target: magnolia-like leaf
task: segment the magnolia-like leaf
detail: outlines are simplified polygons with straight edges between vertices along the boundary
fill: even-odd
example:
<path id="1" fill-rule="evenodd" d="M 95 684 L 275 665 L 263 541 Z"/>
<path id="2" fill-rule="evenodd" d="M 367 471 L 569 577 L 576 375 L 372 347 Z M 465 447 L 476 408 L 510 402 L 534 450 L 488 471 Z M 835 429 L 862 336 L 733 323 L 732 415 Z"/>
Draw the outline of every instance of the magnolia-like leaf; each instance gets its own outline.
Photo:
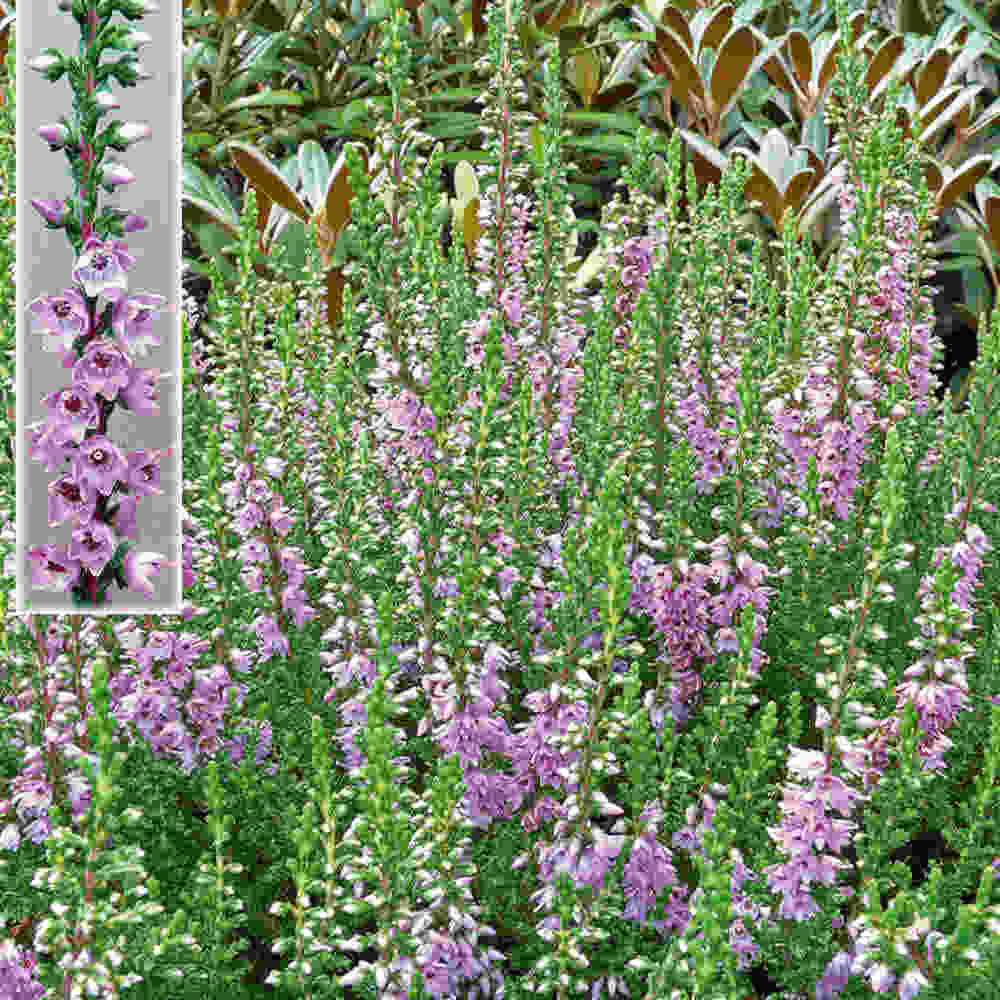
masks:
<path id="1" fill-rule="evenodd" d="M 249 144 L 234 141 L 229 144 L 230 157 L 235 168 L 240 170 L 257 192 L 259 201 L 261 194 L 304 221 L 308 221 L 311 213 L 285 181 L 264 154 Z"/>
<path id="2" fill-rule="evenodd" d="M 944 213 L 956 201 L 974 188 L 977 182 L 989 172 L 993 164 L 993 157 L 985 154 L 967 159 L 960 167 L 952 172 L 948 167 L 944 167 L 944 183 L 936 193 L 936 200 L 939 214 Z"/>
<path id="3" fill-rule="evenodd" d="M 881 96 L 883 91 L 887 89 L 894 77 L 899 75 L 898 70 L 898 60 L 904 49 L 904 39 L 899 34 L 886 39 L 872 57 L 865 79 L 865 86 L 873 100 Z"/>
<path id="4" fill-rule="evenodd" d="M 456 165 L 454 179 L 456 198 L 452 200 L 453 213 L 453 232 L 457 232 L 464 220 L 466 207 L 471 200 L 479 197 L 480 191 L 477 176 L 473 167 L 468 161 L 463 160 Z"/>
<path id="5" fill-rule="evenodd" d="M 317 141 L 309 139 L 302 143 L 297 154 L 298 175 L 303 185 L 303 192 L 310 206 L 314 209 L 322 204 L 326 193 L 331 172 L 327 154 Z"/>
<path id="6" fill-rule="evenodd" d="M 348 146 L 345 146 L 337 160 L 328 184 L 323 209 L 323 221 L 327 229 L 326 239 L 332 237 L 333 243 L 350 219 L 350 203 L 355 195 L 350 185 L 346 154 Z M 352 144 L 357 151 L 363 167 L 370 179 L 375 167 L 369 163 L 367 150 L 362 143 Z M 332 253 L 332 242 L 329 247 Z"/>
<path id="7" fill-rule="evenodd" d="M 231 102 L 222 109 L 221 115 L 231 114 L 243 110 L 250 110 L 275 106 L 291 106 L 298 107 L 303 105 L 304 99 L 301 94 L 291 91 L 277 91 L 268 89 L 255 94 L 240 98 Z"/>
<path id="8" fill-rule="evenodd" d="M 656 32 L 656 45 L 661 55 L 669 64 L 673 73 L 673 85 L 676 99 L 684 103 L 697 104 L 704 104 L 705 96 L 701 76 L 689 50 L 673 30 L 667 27 L 659 27 Z"/>
<path id="9" fill-rule="evenodd" d="M 716 113 L 722 115 L 728 113 L 735 97 L 745 85 L 748 78 L 749 69 L 757 55 L 758 45 L 749 27 L 744 26 L 735 29 L 726 36 L 719 49 L 718 56 L 712 71 L 710 90 Z"/>
<path id="10" fill-rule="evenodd" d="M 480 204 L 480 197 L 475 197 L 464 205 L 462 231 L 465 243 L 467 258 L 471 268 L 475 259 L 475 251 L 479 238 L 484 231 L 478 220 L 478 212 Z"/>
<path id="11" fill-rule="evenodd" d="M 182 202 L 191 205 L 224 228 L 234 237 L 238 236 L 239 228 L 239 219 L 234 210 L 232 203 L 215 182 L 192 160 L 184 159 L 183 170 Z"/>
<path id="12" fill-rule="evenodd" d="M 588 49 L 575 55 L 568 60 L 566 73 L 572 84 L 583 100 L 584 104 L 587 108 L 591 107 L 593 100 L 600 83 L 600 62 L 593 50 Z"/>
<path id="13" fill-rule="evenodd" d="M 581 265 L 570 287 L 577 292 L 583 290 L 587 284 L 597 276 L 607 263 L 607 259 L 600 253 L 599 248 L 595 247 Z"/>

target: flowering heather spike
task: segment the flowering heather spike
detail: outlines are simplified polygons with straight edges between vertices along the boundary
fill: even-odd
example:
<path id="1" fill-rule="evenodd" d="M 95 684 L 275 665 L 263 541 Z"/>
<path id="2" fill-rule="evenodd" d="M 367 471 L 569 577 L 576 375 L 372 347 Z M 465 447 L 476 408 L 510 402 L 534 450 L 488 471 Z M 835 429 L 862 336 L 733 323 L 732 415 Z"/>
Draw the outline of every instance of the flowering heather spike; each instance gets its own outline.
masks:
<path id="1" fill-rule="evenodd" d="M 41 296 L 28 305 L 46 351 L 60 351 L 63 367 L 72 370 L 73 386 L 45 396 L 48 420 L 32 427 L 30 454 L 52 467 L 71 461 L 71 470 L 49 494 L 49 526 L 68 520 L 75 524 L 69 547 L 34 546 L 28 556 L 34 586 L 72 594 L 75 606 L 97 608 L 107 603 L 110 584 L 154 597 L 153 579 L 163 568 L 180 565 L 158 553 L 133 551 L 124 537 L 137 538 L 135 510 L 138 499 L 155 491 L 130 480 L 128 461 L 107 435 L 109 417 L 117 405 L 138 415 L 159 413 L 156 391 L 161 369 L 136 367 L 132 357 L 160 344 L 151 320 L 167 304 L 163 295 L 128 295 L 128 273 L 137 260 L 112 234 L 139 231 L 147 225 L 144 218 L 115 210 L 96 216 L 98 184 L 110 192 L 137 179 L 124 164 L 101 160 L 107 147 L 121 152 L 153 134 L 148 124 L 114 122 L 96 138 L 95 101 L 98 119 L 117 103 L 98 81 L 106 72 L 126 86 L 145 76 L 133 53 L 153 40 L 148 33 L 108 25 L 115 10 L 132 20 L 153 7 L 121 0 L 75 4 L 70 8 L 88 44 L 80 60 L 67 60 L 53 48 L 31 64 L 52 80 L 56 72 L 70 71 L 77 121 L 42 126 L 37 132 L 52 150 L 64 149 L 74 169 L 77 196 L 64 202 L 35 200 L 31 203 L 53 228 L 64 228 L 79 252 L 72 275 L 76 285 L 59 296 Z M 118 53 L 118 63 L 101 65 L 103 52 Z M 112 503 L 116 492 L 132 494 Z M 100 297 L 106 302 L 103 315 L 97 306 Z"/>

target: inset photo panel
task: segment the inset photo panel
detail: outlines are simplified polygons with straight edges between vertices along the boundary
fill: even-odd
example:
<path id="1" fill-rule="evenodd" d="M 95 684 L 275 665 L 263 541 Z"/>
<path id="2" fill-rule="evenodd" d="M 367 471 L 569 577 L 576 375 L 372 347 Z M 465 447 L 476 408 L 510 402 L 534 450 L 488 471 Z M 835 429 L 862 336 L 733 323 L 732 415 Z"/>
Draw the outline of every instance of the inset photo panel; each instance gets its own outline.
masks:
<path id="1" fill-rule="evenodd" d="M 16 11 L 17 318 L 16 373 L 17 613 L 180 614 L 182 603 L 182 371 L 180 319 L 182 234 L 181 0 L 134 0 L 114 6 L 138 15 L 133 21 L 117 8 L 102 18 L 69 1 L 19 4 Z"/>

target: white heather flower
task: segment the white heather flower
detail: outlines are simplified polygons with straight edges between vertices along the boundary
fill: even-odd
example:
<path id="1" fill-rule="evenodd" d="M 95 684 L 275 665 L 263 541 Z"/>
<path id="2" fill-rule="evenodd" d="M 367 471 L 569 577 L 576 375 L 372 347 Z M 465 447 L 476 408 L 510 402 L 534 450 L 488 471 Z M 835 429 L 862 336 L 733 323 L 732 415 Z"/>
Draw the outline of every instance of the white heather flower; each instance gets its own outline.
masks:
<path id="1" fill-rule="evenodd" d="M 108 90 L 101 90 L 96 93 L 94 100 L 98 107 L 105 110 L 114 110 L 120 107 L 119 101 Z"/>
<path id="2" fill-rule="evenodd" d="M 121 138 L 127 142 L 132 143 L 151 137 L 152 133 L 151 127 L 145 124 L 133 122 L 129 122 L 120 126 L 119 131 Z"/>
<path id="3" fill-rule="evenodd" d="M 148 552 L 137 553 L 129 550 L 124 559 L 123 568 L 128 587 L 140 589 L 149 597 L 153 597 L 153 577 L 164 567 L 177 565 L 172 561 L 166 560 L 162 553 Z"/>
<path id="4" fill-rule="evenodd" d="M 48 69 L 60 62 L 58 57 L 50 55 L 41 55 L 27 62 L 28 67 L 36 70 L 40 72 L 44 72 Z"/>

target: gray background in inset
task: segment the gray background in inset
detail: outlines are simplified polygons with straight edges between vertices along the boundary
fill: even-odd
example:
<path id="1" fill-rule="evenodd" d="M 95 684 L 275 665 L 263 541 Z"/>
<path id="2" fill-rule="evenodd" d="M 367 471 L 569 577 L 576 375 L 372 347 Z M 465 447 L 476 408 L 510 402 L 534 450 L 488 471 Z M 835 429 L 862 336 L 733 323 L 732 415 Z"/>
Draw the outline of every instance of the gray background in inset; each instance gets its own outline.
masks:
<path id="1" fill-rule="evenodd" d="M 51 231 L 29 201 L 60 199 L 77 193 L 64 150 L 52 152 L 36 130 L 43 124 L 57 123 L 61 114 L 74 121 L 73 94 L 68 75 L 53 84 L 25 64 L 50 46 L 77 58 L 81 36 L 78 23 L 54 1 L 18 6 L 16 29 L 18 57 L 17 109 L 18 277 L 17 380 L 17 520 L 18 612 L 54 613 L 83 611 L 88 614 L 181 613 L 181 515 L 182 452 L 180 316 L 182 227 L 180 201 L 181 154 L 180 59 L 182 26 L 179 0 L 159 0 L 159 10 L 132 22 L 115 12 L 110 21 L 153 36 L 139 51 L 139 62 L 153 77 L 125 88 L 112 78 L 108 84 L 120 107 L 100 117 L 98 133 L 114 120 L 150 125 L 153 136 L 129 146 L 123 154 L 108 148 L 101 163 L 121 162 L 137 179 L 109 194 L 100 187 L 97 211 L 111 206 L 147 218 L 147 228 L 121 236 L 136 262 L 128 273 L 128 294 L 151 293 L 166 297 L 166 307 L 152 320 L 161 345 L 134 359 L 141 368 L 157 368 L 172 376 L 158 382 L 160 414 L 141 414 L 116 407 L 108 420 L 108 436 L 122 451 L 172 448 L 161 462 L 161 495 L 142 496 L 136 510 L 137 538 L 128 540 L 132 550 L 157 552 L 179 565 L 162 569 L 153 581 L 153 597 L 110 584 L 107 604 L 99 609 L 75 609 L 71 595 L 34 588 L 27 550 L 41 544 L 69 545 L 73 525 L 68 521 L 51 528 L 48 523 L 48 484 L 59 476 L 27 455 L 28 426 L 45 417 L 41 396 L 72 384 L 72 369 L 63 369 L 59 353 L 44 351 L 27 307 L 36 297 L 55 295 L 72 286 L 75 252 L 64 231 Z M 101 65 L 113 61 L 106 49 Z"/>

